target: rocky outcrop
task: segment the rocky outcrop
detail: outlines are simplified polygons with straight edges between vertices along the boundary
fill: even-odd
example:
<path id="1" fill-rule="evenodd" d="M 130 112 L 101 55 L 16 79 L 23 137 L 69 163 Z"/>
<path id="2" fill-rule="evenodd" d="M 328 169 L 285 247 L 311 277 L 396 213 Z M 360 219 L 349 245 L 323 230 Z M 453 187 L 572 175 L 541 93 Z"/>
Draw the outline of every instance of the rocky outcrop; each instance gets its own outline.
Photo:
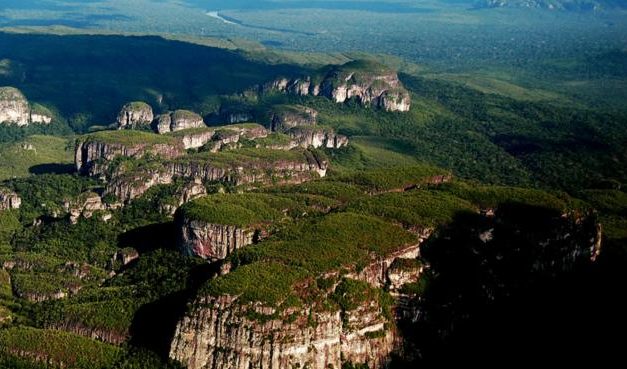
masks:
<path id="1" fill-rule="evenodd" d="M 52 114 L 45 109 L 46 108 L 40 107 L 36 104 L 32 108 L 25 96 L 18 89 L 11 87 L 0 87 L 0 124 L 4 123 L 15 124 L 19 126 L 26 126 L 32 123 L 41 124 L 48 124 L 52 122 Z"/>
<path id="2" fill-rule="evenodd" d="M 0 211 L 7 210 L 15 209 L 19 209 L 21 205 L 21 199 L 18 194 L 8 189 L 4 188 L 0 188 Z"/>
<path id="3" fill-rule="evenodd" d="M 208 223 L 198 220 L 183 219 L 178 220 L 178 227 L 181 231 L 179 243 L 181 249 L 184 254 L 188 256 L 197 256 L 207 260 L 213 261 L 222 260 L 239 248 L 252 244 L 256 230 L 252 227 L 248 228 L 227 225 L 213 224 Z"/>
<path id="4" fill-rule="evenodd" d="M 275 132 L 286 132 L 291 129 L 297 127 L 305 127 L 316 126 L 318 113 L 316 110 L 307 107 L 295 105 L 286 105 L 284 106 L 279 106 L 274 108 L 272 114 L 271 129 Z"/>
<path id="5" fill-rule="evenodd" d="M 212 144 L 208 151 L 215 152 L 219 151 L 226 145 L 237 143 L 243 138 L 253 140 L 266 137 L 269 132 L 261 125 L 251 123 L 249 124 L 241 124 L 199 129 L 194 129 L 179 131 L 174 136 L 181 139 L 186 149 L 191 149 L 200 148 L 208 144 Z"/>
<path id="6" fill-rule="evenodd" d="M 181 362 L 189 369 L 223 369 L 275 368 L 280 369 L 305 368 L 318 369 L 341 368 L 343 362 L 362 363 L 372 368 L 382 367 L 388 362 L 390 354 L 394 348 L 395 332 L 386 328 L 386 320 L 381 316 L 380 309 L 376 302 L 367 302 L 348 312 L 320 310 L 312 306 L 305 306 L 300 309 L 288 309 L 282 312 L 255 304 L 241 304 L 235 296 L 210 297 L 206 296 L 198 299 L 187 316 L 178 324 L 170 350 L 170 357 Z M 273 317 L 257 321 L 254 316 Z"/>
<path id="7" fill-rule="evenodd" d="M 88 219 L 98 212 L 105 212 L 108 208 L 102 201 L 100 196 L 96 193 L 92 192 L 87 192 L 78 196 L 78 198 L 73 200 L 66 200 L 64 204 L 64 210 L 68 213 L 72 224 L 76 224 L 81 217 Z M 102 219 L 104 220 L 107 214 L 102 213 Z"/>
<path id="8" fill-rule="evenodd" d="M 287 133 L 296 145 L 296 146 L 305 148 L 309 147 L 318 148 L 322 148 L 338 149 L 348 145 L 348 137 L 342 135 L 336 134 L 333 130 L 325 128 L 293 128 Z"/>
<path id="9" fill-rule="evenodd" d="M 396 73 L 382 65 L 367 61 L 354 61 L 343 65 L 331 67 L 320 72 L 318 76 L 311 76 L 295 79 L 278 79 L 262 87 L 262 92 L 274 91 L 303 96 L 324 96 L 338 103 L 343 103 L 349 100 L 354 100 L 365 107 L 373 107 L 388 111 L 395 111 L 404 112 L 409 111 L 411 104 L 411 98 L 409 93 L 402 85 Z"/>
<path id="10" fill-rule="evenodd" d="M 156 121 L 156 132 L 161 134 L 169 132 L 174 132 L 194 128 L 206 127 L 203 118 L 199 115 L 193 112 L 186 110 L 176 110 L 176 111 L 163 114 L 159 116 Z"/>
<path id="11" fill-rule="evenodd" d="M 420 244 L 416 244 L 404 248 L 372 262 L 360 271 L 348 274 L 348 277 L 366 282 L 371 285 L 379 288 L 384 287 L 388 284 L 388 272 L 390 268 L 397 259 L 415 259 L 419 256 L 420 250 Z"/>
<path id="12" fill-rule="evenodd" d="M 154 119 L 153 111 L 150 105 L 149 105 L 144 102 L 130 102 L 123 106 L 117 117 L 117 124 L 119 129 L 131 129 L 143 127 L 149 127 Z"/>
<path id="13" fill-rule="evenodd" d="M 162 205 L 161 212 L 170 216 L 174 216 L 177 209 L 184 204 L 200 197 L 206 196 L 208 194 L 205 186 L 203 185 L 201 180 L 197 178 L 187 183 L 177 190 L 174 196 L 176 202 Z"/>

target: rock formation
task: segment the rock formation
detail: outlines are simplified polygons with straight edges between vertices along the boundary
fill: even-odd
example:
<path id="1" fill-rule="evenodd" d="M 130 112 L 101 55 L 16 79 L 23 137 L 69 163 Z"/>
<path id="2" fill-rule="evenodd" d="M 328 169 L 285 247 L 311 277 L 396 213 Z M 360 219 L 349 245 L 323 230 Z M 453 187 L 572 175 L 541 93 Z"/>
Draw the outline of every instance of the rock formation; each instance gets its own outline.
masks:
<path id="1" fill-rule="evenodd" d="M 337 134 L 330 129 L 322 128 L 293 128 L 286 133 L 291 137 L 298 147 L 308 147 L 319 148 L 321 147 L 333 149 L 338 149 L 348 145 L 348 137 Z"/>
<path id="2" fill-rule="evenodd" d="M 343 103 L 349 100 L 354 100 L 366 108 L 370 106 L 388 111 L 395 111 L 404 112 L 409 111 L 411 104 L 411 98 L 409 93 L 402 85 L 395 72 L 382 65 L 367 61 L 353 61 L 340 66 L 334 66 L 321 71 L 319 76 L 307 76 L 302 78 L 292 79 L 285 78 L 276 80 L 262 87 L 262 92 L 275 91 L 303 96 L 324 96 L 338 103 Z"/>
<path id="3" fill-rule="evenodd" d="M 11 87 L 0 87 L 0 124 L 4 123 L 15 124 L 19 126 L 26 126 L 32 123 L 45 124 L 51 123 L 52 119 L 52 114 L 44 108 L 36 104 L 31 107 L 31 106 L 25 96 L 18 89 Z"/>
<path id="4" fill-rule="evenodd" d="M 318 111 L 307 107 L 295 105 L 282 105 L 274 108 L 272 114 L 271 129 L 275 132 L 285 132 L 295 127 L 302 127 L 315 126 L 317 122 Z"/>
<path id="5" fill-rule="evenodd" d="M 7 210 L 15 209 L 19 209 L 21 205 L 21 198 L 14 192 L 8 189 L 0 188 L 0 211 Z"/>
<path id="6" fill-rule="evenodd" d="M 385 329 L 386 321 L 380 314 L 380 306 L 374 301 L 361 304 L 353 310 L 342 313 L 336 310 L 326 311 L 310 306 L 278 312 L 274 309 L 253 304 L 240 304 L 237 297 L 227 296 L 213 297 L 205 296 L 197 299 L 188 315 L 179 322 L 170 351 L 170 357 L 183 363 L 189 369 L 211 369 L 226 368 L 230 369 L 273 368 L 279 369 L 306 368 L 316 369 L 341 368 L 343 362 L 366 363 L 372 368 L 381 367 L 388 362 L 390 354 L 394 348 L 395 332 L 391 329 Z M 257 320 L 253 317 L 258 315 L 273 317 L 266 320 Z"/>
<path id="7" fill-rule="evenodd" d="M 103 204 L 101 198 L 97 193 L 91 192 L 87 192 L 78 196 L 78 198 L 73 200 L 66 200 L 64 204 L 64 210 L 69 214 L 71 223 L 76 224 L 80 217 L 86 218 L 90 218 L 97 212 L 103 212 L 107 210 L 107 206 Z M 106 214 L 102 214 L 104 219 Z"/>
<path id="8" fill-rule="evenodd" d="M 208 151 L 216 152 L 226 145 L 239 142 L 241 138 L 252 140 L 265 137 L 269 134 L 263 126 L 249 122 L 248 124 L 240 124 L 217 127 L 209 127 L 201 129 L 190 129 L 177 132 L 174 137 L 181 139 L 186 149 L 191 149 L 200 148 L 208 144 L 212 144 Z"/>
<path id="9" fill-rule="evenodd" d="M 153 111 L 150 105 L 143 102 L 130 102 L 123 106 L 117 117 L 117 124 L 119 129 L 133 129 L 143 127 L 149 127 L 154 118 Z"/>
<path id="10" fill-rule="evenodd" d="M 316 289 L 317 298 L 310 304 L 284 308 L 270 307 L 258 302 L 240 301 L 240 297 L 228 295 L 214 296 L 201 293 L 177 327 L 170 351 L 170 357 L 180 361 L 191 369 L 211 369 L 224 368 L 245 369 L 252 367 L 292 368 L 296 367 L 318 369 L 341 368 L 343 363 L 367 364 L 372 368 L 384 368 L 399 341 L 394 325 L 384 313 L 384 309 L 376 288 L 388 274 L 390 265 L 396 265 L 396 258 L 415 256 L 419 245 L 408 246 L 380 260 L 376 260 L 364 269 L 377 273 L 353 273 L 345 277 L 358 281 L 360 301 L 333 307 L 324 303 L 325 299 L 332 295 L 339 295 L 343 300 L 348 292 L 339 292 L 338 286 L 345 282 L 332 283 L 327 291 Z M 295 289 L 305 295 L 313 282 L 306 281 Z M 319 278 L 340 278 L 340 272 L 334 272 Z M 369 285 L 374 280 L 375 286 Z"/>
<path id="11" fill-rule="evenodd" d="M 172 158 L 180 156 L 184 154 L 184 149 L 181 143 L 173 138 L 162 138 L 155 140 L 153 136 L 160 137 L 146 132 L 125 131 L 123 132 L 103 131 L 95 134 L 85 136 L 77 141 L 75 152 L 75 163 L 77 170 L 81 173 L 93 176 L 104 174 L 109 168 L 109 163 L 115 159 L 120 157 L 131 158 L 140 158 L 148 154 L 162 157 L 163 158 Z"/>
<path id="12" fill-rule="evenodd" d="M 183 218 L 178 221 L 178 227 L 181 231 L 179 243 L 184 254 L 188 256 L 197 256 L 212 261 L 222 260 L 239 248 L 252 244 L 255 233 L 255 229 L 251 228 L 207 223 L 199 220 L 192 220 Z"/>
<path id="13" fill-rule="evenodd" d="M 202 117 L 196 113 L 186 110 L 177 110 L 173 112 L 163 114 L 157 117 L 156 126 L 156 132 L 161 134 L 169 132 L 174 132 L 192 128 L 200 128 L 206 126 Z"/>

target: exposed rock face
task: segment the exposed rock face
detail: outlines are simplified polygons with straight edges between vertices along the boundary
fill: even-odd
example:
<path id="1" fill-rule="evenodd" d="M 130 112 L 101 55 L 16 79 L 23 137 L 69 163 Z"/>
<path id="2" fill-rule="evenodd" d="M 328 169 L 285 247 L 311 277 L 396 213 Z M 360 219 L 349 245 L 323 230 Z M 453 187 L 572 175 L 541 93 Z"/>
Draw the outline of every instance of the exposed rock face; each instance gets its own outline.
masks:
<path id="1" fill-rule="evenodd" d="M 336 66 L 321 72 L 321 77 L 306 77 L 298 79 L 279 79 L 264 86 L 261 91 L 276 91 L 303 96 L 323 96 L 329 98 L 338 103 L 343 103 L 351 99 L 355 100 L 363 106 L 370 106 L 388 111 L 397 111 L 404 112 L 409 111 L 411 104 L 411 98 L 408 91 L 403 87 L 396 73 L 383 66 L 371 62 L 361 61 L 354 61 L 341 66 Z M 320 83 L 314 82 L 318 80 L 322 81 Z"/>
<path id="2" fill-rule="evenodd" d="M 366 282 L 373 286 L 381 288 L 387 285 L 388 281 L 388 272 L 393 263 L 398 259 L 416 259 L 420 252 L 420 244 L 412 245 L 373 262 L 357 273 L 349 274 L 349 277 Z"/>
<path id="3" fill-rule="evenodd" d="M 97 212 L 102 211 L 106 211 L 107 209 L 106 205 L 102 203 L 101 197 L 97 193 L 91 192 L 83 193 L 75 200 L 69 201 L 69 200 L 64 203 L 64 209 L 70 216 L 70 220 L 72 224 L 76 224 L 81 216 L 85 218 L 90 218 Z"/>
<path id="4" fill-rule="evenodd" d="M 117 122 L 119 129 L 146 127 L 150 125 L 154 119 L 153 111 L 149 104 L 142 102 L 131 102 L 124 105 L 118 115 Z"/>
<path id="5" fill-rule="evenodd" d="M 19 209 L 21 205 L 21 198 L 14 192 L 10 190 L 4 188 L 0 188 L 0 211 L 4 210 Z"/>
<path id="6" fill-rule="evenodd" d="M 215 261 L 224 259 L 234 251 L 242 247 L 252 244 L 255 232 L 254 228 L 242 228 L 234 226 L 215 224 L 211 224 L 197 220 L 179 219 L 179 228 L 181 232 L 179 243 L 184 254 L 190 256 L 197 256 L 211 261 Z"/>
<path id="7" fill-rule="evenodd" d="M 51 114 L 43 109 L 32 109 L 27 99 L 18 89 L 11 87 L 0 87 L 0 124 L 7 123 L 15 124 L 19 126 L 26 126 L 32 123 L 47 124 L 51 123 L 52 119 Z"/>
<path id="8" fill-rule="evenodd" d="M 304 368 L 318 369 L 341 368 L 342 362 L 367 363 L 372 368 L 379 368 L 386 364 L 394 346 L 395 334 L 393 330 L 384 330 L 385 320 L 381 317 L 379 306 L 361 305 L 354 311 L 348 312 L 343 320 L 339 311 L 316 311 L 311 307 L 305 307 L 299 310 L 293 309 L 267 321 L 258 321 L 248 318 L 252 312 L 272 317 L 274 309 L 251 304 L 241 306 L 236 297 L 222 296 L 218 297 L 201 297 L 195 302 L 191 312 L 178 324 L 170 352 L 170 357 L 181 362 L 190 369 L 231 369 L 272 368 L 281 369 Z M 372 334 L 381 331 L 381 335 Z"/>
<path id="9" fill-rule="evenodd" d="M 236 186 L 250 183 L 268 184 L 274 181 L 286 184 L 297 184 L 311 179 L 314 173 L 320 177 L 325 177 L 328 169 L 328 162 L 317 158 L 306 151 L 303 160 L 294 161 L 290 160 L 248 162 L 245 166 L 217 166 L 205 160 L 190 160 L 166 163 L 167 170 L 172 176 L 200 178 L 204 181 L 220 181 L 227 182 Z"/>
<path id="10" fill-rule="evenodd" d="M 275 112 L 272 113 L 272 131 L 277 132 L 285 132 L 295 127 L 303 127 L 316 126 L 318 113 L 316 110 L 302 106 L 282 106 L 277 108 Z"/>
<path id="11" fill-rule="evenodd" d="M 186 149 L 191 149 L 203 147 L 209 143 L 214 143 L 209 151 L 216 152 L 226 145 L 237 143 L 242 138 L 253 140 L 267 136 L 268 132 L 263 126 L 256 124 L 244 124 L 242 125 L 234 125 L 203 129 L 201 130 L 189 130 L 179 132 L 177 136 L 180 137 Z"/>
<path id="12" fill-rule="evenodd" d="M 418 282 L 419 279 L 425 268 L 416 258 L 397 258 L 388 269 L 386 274 L 387 286 L 390 292 L 394 294 L 398 294 L 404 285 Z"/>
<path id="13" fill-rule="evenodd" d="M 184 204 L 193 200 L 197 198 L 202 197 L 207 195 L 207 190 L 200 179 L 195 179 L 186 184 L 179 190 L 178 190 L 176 195 L 177 199 L 177 203 L 164 205 L 161 210 L 164 213 L 173 216 L 178 208 Z"/>
<path id="14" fill-rule="evenodd" d="M 293 128 L 287 134 L 293 139 L 297 146 L 305 148 L 309 147 L 318 148 L 322 147 L 326 148 L 337 149 L 344 147 L 348 145 L 348 137 L 337 134 L 330 129 L 316 128 Z"/>
<path id="15" fill-rule="evenodd" d="M 75 162 L 77 170 L 82 173 L 94 176 L 104 174 L 107 168 L 106 163 L 111 161 L 118 157 L 141 158 L 147 154 L 158 155 L 164 158 L 173 158 L 185 154 L 182 145 L 157 144 L 149 145 L 145 143 L 130 144 L 114 143 L 96 139 L 87 139 L 89 140 L 77 142 L 75 154 Z"/>
<path id="16" fill-rule="evenodd" d="M 161 134 L 169 132 L 174 132 L 192 128 L 200 128 L 206 126 L 202 117 L 199 115 L 193 112 L 185 110 L 177 110 L 173 112 L 162 114 L 157 118 L 156 131 Z"/>

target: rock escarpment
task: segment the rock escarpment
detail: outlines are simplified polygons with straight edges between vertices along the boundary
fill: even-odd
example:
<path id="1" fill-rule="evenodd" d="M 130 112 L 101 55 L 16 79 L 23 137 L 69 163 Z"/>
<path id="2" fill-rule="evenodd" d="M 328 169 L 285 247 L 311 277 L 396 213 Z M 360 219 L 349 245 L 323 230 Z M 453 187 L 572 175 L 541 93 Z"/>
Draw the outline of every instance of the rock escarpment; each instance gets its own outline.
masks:
<path id="1" fill-rule="evenodd" d="M 184 154 L 184 149 L 181 143 L 174 138 L 159 136 L 145 132 L 131 131 L 105 131 L 85 136 L 77 140 L 75 152 L 75 163 L 77 170 L 81 173 L 93 176 L 104 174 L 109 168 L 109 164 L 117 158 L 133 158 L 138 159 L 148 155 L 158 156 L 164 158 L 172 158 L 180 156 Z"/>
<path id="2" fill-rule="evenodd" d="M 241 227 L 230 225 L 212 224 L 197 220 L 186 219 L 182 218 L 178 226 L 181 231 L 180 239 L 181 249 L 186 256 L 197 256 L 207 260 L 213 261 L 222 260 L 239 248 L 244 247 L 253 243 L 255 232 L 255 228 Z"/>
<path id="3" fill-rule="evenodd" d="M 409 93 L 402 85 L 396 73 L 386 67 L 376 63 L 367 61 L 353 61 L 340 66 L 334 66 L 321 71 L 317 76 L 307 76 L 302 78 L 292 79 L 285 78 L 276 80 L 264 86 L 261 92 L 268 92 L 275 91 L 303 96 L 324 96 L 338 103 L 343 103 L 349 100 L 354 100 L 365 107 L 373 107 L 388 111 L 395 111 L 404 112 L 409 111 L 411 104 L 411 98 Z"/>
<path id="4" fill-rule="evenodd" d="M 389 363 L 390 355 L 398 346 L 399 340 L 391 312 L 390 297 L 379 288 L 379 276 L 372 278 L 375 284 L 371 284 L 371 273 L 361 273 L 361 269 L 376 271 L 383 279 L 396 258 L 415 255 L 418 247 L 415 243 L 417 238 L 395 225 L 383 223 L 379 220 L 350 213 L 334 213 L 304 224 L 295 223 L 293 231 L 280 231 L 258 244 L 238 251 L 234 260 L 238 260 L 229 273 L 212 280 L 202 288 L 183 319 L 178 324 L 170 350 L 170 357 L 196 369 L 268 367 L 283 369 L 298 367 L 315 369 L 340 368 L 346 363 L 365 364 L 372 368 L 381 368 Z M 205 208 L 210 217 L 217 217 L 221 208 Z M 375 240 L 363 234 L 363 229 L 375 230 Z M 327 238 L 320 232 L 332 235 L 333 239 Z"/>
<path id="5" fill-rule="evenodd" d="M 174 132 L 194 128 L 200 128 L 206 126 L 202 117 L 196 113 L 186 110 L 176 110 L 176 111 L 158 115 L 156 122 L 156 132 L 161 134 L 169 132 Z"/>
<path id="6" fill-rule="evenodd" d="M 31 105 L 21 91 L 12 87 L 0 87 L 0 124 L 4 123 L 15 124 L 19 126 L 26 126 L 32 123 L 41 124 L 48 124 L 52 122 L 52 114 L 46 109 L 36 104 Z"/>
<path id="7" fill-rule="evenodd" d="M 0 211 L 7 210 L 15 209 L 19 209 L 21 205 L 21 199 L 18 194 L 8 189 L 0 188 Z"/>
<path id="8" fill-rule="evenodd" d="M 132 129 L 150 126 L 154 119 L 152 107 L 144 102 L 130 102 L 123 106 L 117 117 L 117 125 L 119 129 Z"/>
<path id="9" fill-rule="evenodd" d="M 192 313 L 184 318 L 178 325 L 170 352 L 170 357 L 183 363 L 190 369 L 216 369 L 221 368 L 238 369 L 263 368 L 289 369 L 298 367 L 316 369 L 341 368 L 343 362 L 366 363 L 372 368 L 379 368 L 388 362 L 389 355 L 394 348 L 395 334 L 392 330 L 384 330 L 386 320 L 380 315 L 380 307 L 376 301 L 361 304 L 351 311 L 316 311 L 316 307 L 307 307 L 285 311 L 279 314 L 274 309 L 252 304 L 242 305 L 235 296 L 201 297 L 192 306 Z M 256 314 L 263 316 L 277 316 L 261 322 L 250 317 Z"/>
<path id="10" fill-rule="evenodd" d="M 287 132 L 288 135 L 298 147 L 328 148 L 333 149 L 338 149 L 348 145 L 348 137 L 335 133 L 333 130 L 325 128 L 293 128 Z"/>
<path id="11" fill-rule="evenodd" d="M 173 136 L 181 139 L 186 149 L 195 149 L 200 148 L 206 145 L 210 145 L 207 151 L 215 152 L 219 151 L 226 145 L 238 143 L 242 138 L 250 140 L 255 140 L 259 138 L 263 138 L 268 135 L 268 131 L 261 125 L 253 123 L 247 124 L 239 124 L 216 127 L 211 127 L 192 129 L 188 129 L 176 132 Z"/>

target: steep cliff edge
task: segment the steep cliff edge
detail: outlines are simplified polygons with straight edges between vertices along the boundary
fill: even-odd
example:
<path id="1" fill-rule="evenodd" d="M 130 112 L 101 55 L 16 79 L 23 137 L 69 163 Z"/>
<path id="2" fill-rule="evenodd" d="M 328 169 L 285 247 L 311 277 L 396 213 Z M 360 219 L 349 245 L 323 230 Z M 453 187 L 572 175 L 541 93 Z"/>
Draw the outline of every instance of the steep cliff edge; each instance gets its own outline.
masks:
<path id="1" fill-rule="evenodd" d="M 147 155 L 152 155 L 159 156 L 163 158 L 171 158 L 180 156 L 184 154 L 184 147 L 179 141 L 171 137 L 155 135 L 147 132 L 133 131 L 104 131 L 84 136 L 78 139 L 76 143 L 75 156 L 75 162 L 77 170 L 81 173 L 94 176 L 104 174 L 108 169 L 108 164 L 116 158 L 141 158 Z"/>
<path id="2" fill-rule="evenodd" d="M 6 123 L 13 124 L 20 126 L 26 126 L 32 123 L 39 124 L 48 124 L 52 122 L 52 114 L 45 108 L 36 104 L 31 105 L 21 91 L 12 87 L 0 87 L 0 124 Z"/>
<path id="3" fill-rule="evenodd" d="M 281 78 L 262 86 L 262 92 L 279 92 L 303 96 L 324 96 L 338 103 L 343 103 L 349 100 L 354 100 L 365 107 L 373 107 L 388 111 L 395 111 L 404 112 L 409 111 L 411 104 L 411 98 L 409 93 L 402 85 L 396 72 L 380 64 L 369 61 L 353 61 L 343 65 L 328 67 L 320 71 L 317 75 L 294 79 Z"/>
<path id="4" fill-rule="evenodd" d="M 184 318 L 178 323 L 169 356 L 194 369 L 267 367 L 280 368 L 308 367 L 314 369 L 341 368 L 343 363 L 367 364 L 372 368 L 384 367 L 399 342 L 391 314 L 390 297 L 381 290 L 360 279 L 359 265 L 380 264 L 381 260 L 415 253 L 417 238 L 399 227 L 373 218 L 348 213 L 328 214 L 321 219 L 300 224 L 271 237 L 259 244 L 238 250 L 236 260 L 240 263 L 229 273 L 210 281 L 201 290 Z M 363 229 L 370 229 L 375 235 L 364 235 Z M 349 279 L 340 277 L 348 273 Z"/>

